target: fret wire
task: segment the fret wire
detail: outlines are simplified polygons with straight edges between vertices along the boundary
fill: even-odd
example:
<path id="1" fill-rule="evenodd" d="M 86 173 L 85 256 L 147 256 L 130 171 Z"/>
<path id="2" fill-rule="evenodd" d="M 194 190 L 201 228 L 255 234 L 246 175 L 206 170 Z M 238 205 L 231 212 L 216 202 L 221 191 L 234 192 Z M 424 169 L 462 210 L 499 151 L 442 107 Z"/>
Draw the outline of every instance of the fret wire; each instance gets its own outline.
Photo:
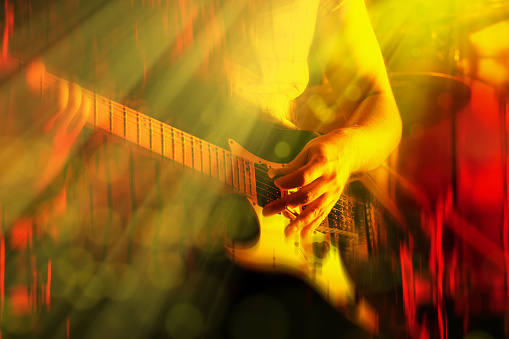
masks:
<path id="1" fill-rule="evenodd" d="M 163 125 L 164 124 L 160 123 L 161 137 L 161 150 L 162 156 L 165 156 L 165 147 L 164 130 Z"/>
<path id="2" fill-rule="evenodd" d="M 207 143 L 208 149 L 209 165 L 209 169 L 210 175 L 212 178 L 212 171 L 211 154 L 211 150 L 210 143 Z"/>
<path id="3" fill-rule="evenodd" d="M 245 170 L 245 163 L 244 159 L 242 159 L 240 164 L 242 171 L 243 178 L 244 184 L 244 193 L 245 191 L 247 195 L 248 189 L 247 184 L 248 186 L 247 179 L 247 178 Z"/>
<path id="4" fill-rule="evenodd" d="M 240 172 L 238 170 L 238 156 L 234 155 L 232 155 L 232 171 L 233 169 L 233 157 L 235 157 L 235 162 L 237 169 L 237 187 L 240 189 L 238 190 L 242 189 L 240 187 Z"/>
<path id="5" fill-rule="evenodd" d="M 201 169 L 201 173 L 205 172 L 204 171 L 203 166 L 203 154 L 202 141 L 203 140 L 199 139 L 200 147 L 200 159 Z"/>
<path id="6" fill-rule="evenodd" d="M 109 110 L 110 126 L 110 132 L 114 131 L 113 130 L 113 126 L 112 111 L 112 103 L 111 105 L 112 101 L 110 99 L 109 101 Z"/>
<path id="7" fill-rule="evenodd" d="M 240 178 L 241 174 L 239 163 L 239 158 L 236 154 L 235 156 L 236 159 L 235 164 L 235 165 L 237 169 L 238 174 L 237 178 L 238 182 L 238 186 L 239 190 L 243 190 L 242 189 L 240 182 Z"/>
<path id="8" fill-rule="evenodd" d="M 150 149 L 151 151 L 153 147 L 152 142 L 152 121 L 149 117 L 148 121 L 149 119 L 149 141 Z"/>
<path id="9" fill-rule="evenodd" d="M 219 158 L 218 149 L 217 147 L 213 147 L 215 148 L 216 157 L 217 173 L 217 179 L 220 180 L 220 173 Z"/>
<path id="10" fill-rule="evenodd" d="M 182 162 L 183 160 L 182 164 L 185 165 L 185 142 L 183 132 L 181 132 L 182 134 L 182 147 L 183 157 Z"/>
<path id="11" fill-rule="evenodd" d="M 175 129 L 171 128 L 171 132 L 172 146 L 173 160 L 176 161 L 176 152 L 175 145 L 174 134 L 174 130 Z"/>
<path id="12" fill-rule="evenodd" d="M 223 148 L 223 155 L 224 171 L 224 181 L 226 185 L 227 183 L 227 168 L 226 159 L 225 150 Z"/>
<path id="13" fill-rule="evenodd" d="M 226 161 L 225 168 L 226 166 L 225 171 L 226 173 L 228 165 L 230 165 L 230 170 L 227 172 L 232 172 L 231 173 L 233 175 L 231 175 L 230 184 L 233 188 L 234 186 L 234 177 L 231 166 L 230 154 L 226 153 L 224 150 L 226 158 L 225 163 Z M 227 173 L 229 174 L 224 176 L 228 176 L 231 174 L 229 173 Z"/>
<path id="14" fill-rule="evenodd" d="M 139 113 L 136 113 L 136 118 L 137 134 L 137 144 L 140 145 L 140 132 L 139 117 Z"/>
<path id="15" fill-rule="evenodd" d="M 242 159 L 241 162 L 240 167 L 241 165 L 243 178 L 244 188 L 244 192 L 248 193 L 247 192 L 246 175 L 245 170 L 244 159 Z"/>
<path id="16" fill-rule="evenodd" d="M 231 185 L 234 187 L 236 187 L 235 184 L 235 172 L 233 162 L 234 161 L 233 159 L 234 155 L 232 154 L 233 155 L 229 156 L 229 163 L 231 170 L 232 177 L 231 181 Z"/>
<path id="17" fill-rule="evenodd" d="M 230 157 L 230 162 L 232 177 L 232 186 L 235 187 L 235 174 L 233 160 L 233 153 Z"/>
<path id="18" fill-rule="evenodd" d="M 249 191 L 252 196 L 253 192 L 253 191 L 251 179 L 251 173 L 249 165 L 249 163 L 247 169 L 249 180 L 249 185 L 250 189 Z"/>
<path id="19" fill-rule="evenodd" d="M 124 138 L 127 138 L 127 126 L 126 119 L 127 121 L 126 116 L 126 110 L 125 105 L 123 110 L 124 130 Z"/>
<path id="20" fill-rule="evenodd" d="M 194 145 L 193 138 L 191 135 L 191 154 L 192 164 L 192 168 L 195 169 L 194 152 Z"/>

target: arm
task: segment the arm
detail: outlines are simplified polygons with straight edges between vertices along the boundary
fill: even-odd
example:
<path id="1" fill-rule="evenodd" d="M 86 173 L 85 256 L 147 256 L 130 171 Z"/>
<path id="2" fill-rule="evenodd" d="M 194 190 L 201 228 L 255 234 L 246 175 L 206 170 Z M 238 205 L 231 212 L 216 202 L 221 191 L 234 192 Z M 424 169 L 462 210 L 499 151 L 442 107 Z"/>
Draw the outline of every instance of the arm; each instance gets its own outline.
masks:
<path id="1" fill-rule="evenodd" d="M 390 87 L 381 53 L 372 29 L 363 0 L 350 0 L 337 10 L 322 18 L 317 22 L 314 45 L 318 59 L 323 69 L 339 108 L 331 120 L 313 124 L 313 119 L 297 114 L 297 123 L 301 129 L 308 129 L 311 125 L 316 130 L 325 134 L 312 140 L 288 166 L 279 170 L 273 170 L 270 174 L 283 176 L 275 180 L 276 185 L 282 189 L 300 188 L 298 192 L 267 205 L 264 211 L 265 215 L 275 214 L 285 210 L 286 206 L 295 207 L 307 205 L 306 209 L 288 225 L 285 231 L 287 235 L 300 230 L 303 237 L 316 228 L 326 217 L 341 194 L 350 174 L 359 171 L 367 171 L 378 167 L 396 147 L 401 137 L 401 120 Z"/>

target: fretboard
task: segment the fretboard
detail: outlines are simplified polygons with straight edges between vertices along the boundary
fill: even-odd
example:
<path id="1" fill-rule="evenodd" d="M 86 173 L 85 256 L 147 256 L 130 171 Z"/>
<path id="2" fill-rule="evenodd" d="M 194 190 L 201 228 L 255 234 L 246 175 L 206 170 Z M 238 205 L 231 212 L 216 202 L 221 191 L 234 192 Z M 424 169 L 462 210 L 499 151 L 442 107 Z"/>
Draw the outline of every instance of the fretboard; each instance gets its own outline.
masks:
<path id="1" fill-rule="evenodd" d="M 91 101 L 91 111 L 87 122 L 94 128 L 98 128 L 109 132 L 151 151 L 219 181 L 233 188 L 237 191 L 249 197 L 256 197 L 256 186 L 254 174 L 254 164 L 250 161 L 236 155 L 231 152 L 136 111 L 124 105 L 115 102 L 94 92 L 83 89 L 84 96 Z M 47 73 L 46 77 L 48 84 L 59 79 Z"/>

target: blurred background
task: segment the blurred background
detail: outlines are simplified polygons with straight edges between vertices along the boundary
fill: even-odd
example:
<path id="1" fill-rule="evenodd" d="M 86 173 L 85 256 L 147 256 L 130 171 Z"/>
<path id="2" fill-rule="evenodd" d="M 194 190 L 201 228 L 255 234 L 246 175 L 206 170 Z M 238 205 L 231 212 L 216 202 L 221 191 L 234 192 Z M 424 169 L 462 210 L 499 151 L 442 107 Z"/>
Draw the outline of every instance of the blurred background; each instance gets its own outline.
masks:
<path id="1" fill-rule="evenodd" d="M 446 315 L 457 319 L 448 327 L 449 337 L 462 337 L 468 327 L 472 328 L 472 337 L 489 337 L 487 333 L 473 331 L 482 322 L 492 328 L 498 327 L 500 332 L 491 332 L 492 337 L 507 337 L 508 275 L 507 134 L 508 46 L 509 28 L 508 15 L 509 3 L 504 1 L 400 1 L 367 1 L 373 25 L 383 52 L 404 125 L 404 134 L 399 150 L 399 159 L 391 164 L 401 175 L 401 181 L 410 180 L 413 193 L 401 194 L 396 198 L 404 206 L 412 196 L 425 205 L 430 204 L 432 221 L 426 222 L 431 247 L 430 260 L 434 262 L 429 265 L 433 283 L 432 302 L 444 311 L 439 317 Z M 429 298 L 429 286 L 423 284 L 425 298 Z M 419 305 L 419 292 L 414 291 L 416 298 L 412 301 Z M 498 325 L 488 319 L 499 318 Z"/>
<path id="2" fill-rule="evenodd" d="M 365 0 L 385 61 L 403 122 L 403 137 L 399 148 L 380 170 L 389 175 L 389 193 L 401 209 L 412 229 L 410 240 L 400 250 L 401 305 L 409 338 L 509 338 L 509 224 L 508 178 L 509 32 L 509 0 Z M 2 51 L 25 61 L 43 54 L 47 69 L 85 86 L 90 83 L 100 93 L 167 122 L 186 127 L 190 122 L 172 115 L 163 119 L 156 111 L 167 104 L 150 89 L 166 81 L 160 74 L 167 60 L 178 57 L 179 49 L 167 49 L 153 42 L 165 37 L 172 22 L 157 14 L 156 9 L 175 5 L 172 1 L 127 1 L 113 2 L 76 0 L 52 1 L 6 0 L 2 7 L 0 23 L 4 29 Z M 36 275 L 44 278 L 38 289 L 48 288 L 52 263 L 30 255 L 22 256 L 17 252 L 26 250 L 34 231 L 33 225 L 20 224 L 6 239 L 3 250 L 0 321 L 6 330 L 5 337 L 28 336 L 34 329 L 34 321 L 24 317 L 38 307 L 46 308 L 49 320 L 53 311 L 63 315 L 66 310 L 50 311 L 49 293 L 35 292 L 34 285 L 21 283 L 31 277 L 28 269 L 6 288 L 4 282 L 10 272 L 5 264 L 6 257 L 14 258 L 31 268 L 30 260 L 47 263 Z M 181 279 L 188 279 L 182 254 L 163 257 L 173 267 L 170 273 L 159 275 L 149 270 L 147 284 L 175 294 L 183 291 L 175 288 Z M 207 337 L 190 324 L 175 327 L 175 313 L 184 318 L 202 319 L 196 307 L 181 303 L 162 320 L 170 337 Z M 128 299 L 131 291 L 143 285 L 142 277 L 135 278 L 136 270 L 123 268 L 122 280 L 114 274 L 118 266 L 113 265 L 104 272 L 112 282 L 107 296 L 117 301 Z M 129 167 L 129 155 L 113 150 L 119 145 L 114 141 L 103 151 L 121 158 L 107 169 L 97 165 L 93 179 L 85 175 L 82 183 L 88 193 L 88 181 L 98 180 L 116 182 L 115 175 L 123 178 Z M 57 291 L 54 297 L 64 297 L 79 309 L 91 309 L 101 300 L 91 290 L 87 298 L 76 300 Z M 70 260 L 54 264 L 62 279 L 71 272 L 85 276 L 93 271 L 70 269 Z M 132 194 L 124 190 L 105 187 L 102 193 L 89 194 L 97 200 Z M 84 268 L 95 260 L 80 249 L 74 248 L 67 257 L 77 259 Z M 158 208 L 158 192 L 152 192 L 152 202 L 144 205 L 137 218 L 147 217 Z M 66 322 L 46 322 L 48 328 L 54 328 L 69 337 L 70 320 Z M 125 224 L 125 220 L 104 210 L 90 212 L 97 219 L 103 213 L 114 223 Z M 185 219 L 178 208 L 173 207 L 163 213 L 164 217 L 176 220 Z M 70 239 L 81 243 L 100 240 L 75 234 Z M 147 182 L 160 180 L 156 162 Z M 96 137 L 90 155 L 104 142 L 104 136 Z M 71 198 L 79 186 L 67 191 L 68 210 L 77 211 L 69 207 Z M 71 164 L 71 170 L 79 171 L 82 159 Z M 67 228 L 55 237 L 66 236 L 74 232 Z M 311 68 L 311 78 L 320 78 L 318 71 Z M 282 317 L 277 304 L 273 310 L 275 316 Z M 116 280 L 123 282 L 118 292 L 114 288 Z M 155 303 L 159 295 L 154 291 L 150 299 Z M 211 279 L 210 285 L 222 286 L 218 280 Z M 159 57 L 162 52 L 171 56 L 167 59 Z M 177 246 L 175 241 L 160 246 Z M 86 204 L 87 208 L 93 205 L 91 197 Z M 201 240 L 196 236 L 193 240 L 199 245 Z M 56 333 L 49 329 L 38 333 Z M 193 218 L 207 218 L 197 213 Z"/>

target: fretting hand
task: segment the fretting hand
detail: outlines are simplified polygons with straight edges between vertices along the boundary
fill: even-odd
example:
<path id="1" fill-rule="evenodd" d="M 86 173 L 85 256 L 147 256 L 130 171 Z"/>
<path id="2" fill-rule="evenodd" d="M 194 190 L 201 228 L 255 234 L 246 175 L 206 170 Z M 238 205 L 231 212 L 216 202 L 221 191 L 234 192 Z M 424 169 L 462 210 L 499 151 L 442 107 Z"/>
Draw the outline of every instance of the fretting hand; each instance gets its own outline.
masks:
<path id="1" fill-rule="evenodd" d="M 0 202 L 14 204 L 19 213 L 25 208 L 46 189 L 52 181 L 62 170 L 68 158 L 72 146 L 87 120 L 91 104 L 89 100 L 83 97 L 82 89 L 76 84 L 59 81 L 53 84 L 43 91 L 41 86 L 44 82 L 45 68 L 42 63 L 32 63 L 22 72 L 16 74 L 3 83 L 0 95 L 0 112 L 2 123 L 0 130 L 0 190 Z M 9 70 L 3 66 L 2 73 L 7 74 Z"/>
<path id="2" fill-rule="evenodd" d="M 285 235 L 289 236 L 300 230 L 301 237 L 305 237 L 311 232 L 316 229 L 327 216 L 339 198 L 351 173 L 356 169 L 354 154 L 355 144 L 353 139 L 354 133 L 350 133 L 355 129 L 340 129 L 318 137 L 308 143 L 295 159 L 283 168 L 269 170 L 269 177 L 281 176 L 274 181 L 276 186 L 283 190 L 292 190 L 297 189 L 297 191 L 270 203 L 263 210 L 263 214 L 267 216 L 286 211 L 287 207 L 293 208 L 307 206 L 299 215 L 289 223 L 285 230 Z"/>

